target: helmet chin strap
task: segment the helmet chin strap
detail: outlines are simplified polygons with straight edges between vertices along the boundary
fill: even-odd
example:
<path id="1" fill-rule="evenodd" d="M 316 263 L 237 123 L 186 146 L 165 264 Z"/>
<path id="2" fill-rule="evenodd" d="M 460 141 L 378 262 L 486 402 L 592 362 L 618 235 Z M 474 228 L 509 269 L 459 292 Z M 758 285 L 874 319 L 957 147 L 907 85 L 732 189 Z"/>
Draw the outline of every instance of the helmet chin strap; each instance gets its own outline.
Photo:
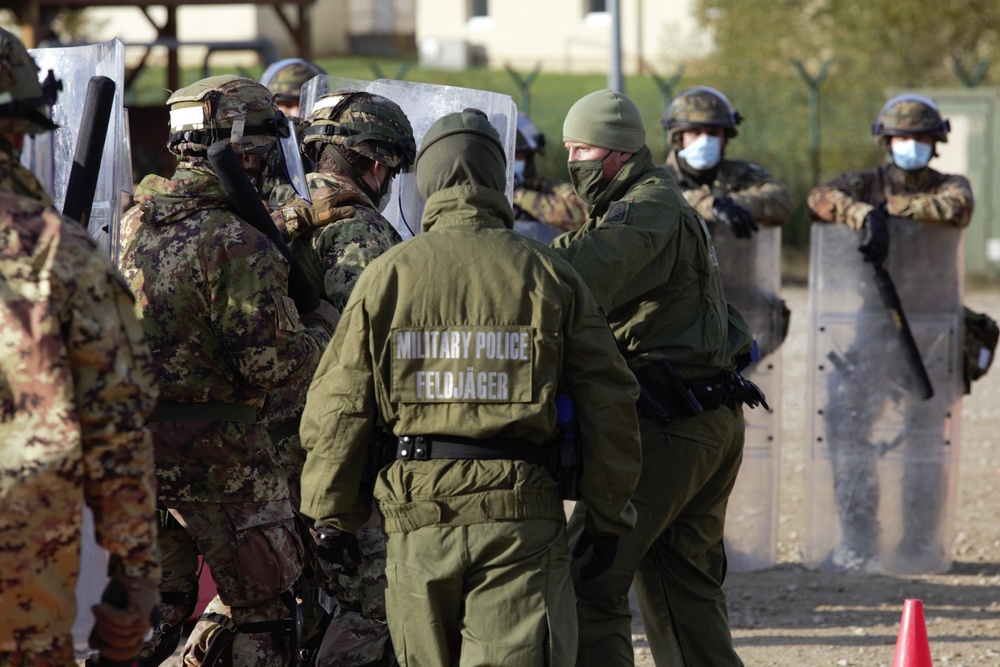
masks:
<path id="1" fill-rule="evenodd" d="M 373 190 L 358 171 L 329 143 L 324 149 L 344 172 L 355 181 L 362 190 L 377 207 L 380 197 L 380 193 Z M 378 182 L 377 176 L 376 181 Z"/>

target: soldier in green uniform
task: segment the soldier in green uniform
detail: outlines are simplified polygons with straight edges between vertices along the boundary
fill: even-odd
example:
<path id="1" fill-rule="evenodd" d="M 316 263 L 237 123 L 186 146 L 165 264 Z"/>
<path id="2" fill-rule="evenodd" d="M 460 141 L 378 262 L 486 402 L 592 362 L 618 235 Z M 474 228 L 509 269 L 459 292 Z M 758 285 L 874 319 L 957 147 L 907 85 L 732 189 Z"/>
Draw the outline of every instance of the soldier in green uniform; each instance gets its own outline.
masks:
<path id="1" fill-rule="evenodd" d="M 506 160 L 497 132 L 482 113 L 472 109 L 444 116 L 429 128 L 416 159 L 416 184 L 426 200 L 421 234 L 393 248 L 371 263 L 357 280 L 340 325 L 309 390 L 301 434 L 308 454 L 303 476 L 303 512 L 315 518 L 320 544 L 334 559 L 349 562 L 356 547 L 352 536 L 370 517 L 370 498 L 360 482 L 378 428 L 392 435 L 394 461 L 380 469 L 373 489 L 388 533 L 386 606 L 393 643 L 402 665 L 498 664 L 523 666 L 573 665 L 577 646 L 569 555 L 559 480 L 553 475 L 553 447 L 561 438 L 557 420 L 558 394 L 566 393 L 576 405 L 581 471 L 579 489 L 587 503 L 586 530 L 598 547 L 583 569 L 596 576 L 613 561 L 619 535 L 630 530 L 635 516 L 629 501 L 639 468 L 635 383 L 590 295 L 572 268 L 546 247 L 512 232 L 513 211 L 503 196 Z"/>
<path id="2" fill-rule="evenodd" d="M 657 665 L 742 665 L 732 646 L 723 588 L 726 566 L 723 539 L 727 502 L 742 461 L 744 437 L 743 404 L 755 405 L 764 398 L 736 372 L 736 358 L 749 350 L 751 341 L 744 319 L 727 305 L 711 240 L 705 222 L 687 203 L 665 169 L 653 163 L 639 110 L 621 93 L 605 90 L 588 94 L 573 105 L 564 122 L 563 136 L 569 153 L 568 172 L 578 194 L 593 208 L 581 229 L 558 237 L 552 245 L 579 272 L 608 318 L 618 344 L 644 391 L 638 405 L 642 448 L 642 475 L 632 500 L 637 512 L 636 529 L 623 537 L 615 564 L 597 579 L 576 576 L 580 643 L 578 665 L 631 665 L 633 661 L 628 591 L 634 580 L 646 632 Z M 576 507 L 570 523 L 571 536 L 583 535 L 575 550 L 587 549 L 587 502 Z"/>
<path id="3" fill-rule="evenodd" d="M 95 622 L 90 644 L 107 659 L 126 663 L 137 656 L 149 627 L 151 610 L 158 601 L 159 560 L 157 552 L 153 449 L 145 422 L 156 400 L 151 356 L 133 309 L 134 301 L 121 277 L 82 226 L 59 215 L 33 175 L 19 165 L 18 154 L 26 133 L 33 135 L 55 129 L 48 116 L 56 94 L 53 77 L 40 85 L 37 66 L 19 39 L 0 28 L 0 227 L 0 282 L 5 288 L 0 304 L 0 545 L 0 666 L 75 667 L 72 631 L 77 604 L 74 593 L 80 566 L 82 508 L 86 504 L 93 512 L 98 543 L 111 554 L 111 581 L 125 588 L 125 608 L 104 604 L 93 607 Z"/>
<path id="4" fill-rule="evenodd" d="M 560 230 L 569 231 L 577 229 L 587 217 L 586 205 L 576 194 L 570 183 L 544 177 L 538 170 L 535 161 L 535 154 L 544 154 L 546 138 L 525 114 L 518 112 L 514 172 L 515 185 L 513 199 L 516 221 L 535 221 L 550 226 L 553 235 Z"/>
<path id="5" fill-rule="evenodd" d="M 342 311 L 360 274 L 374 259 L 402 240 L 391 224 L 380 213 L 391 195 L 391 182 L 401 170 L 411 168 L 416 150 L 410 121 L 399 106 L 387 98 L 362 91 L 339 90 L 322 97 L 307 118 L 308 126 L 302 134 L 302 150 L 318 167 L 306 177 L 313 202 L 311 206 L 295 197 L 289 186 L 277 192 L 293 198 L 279 204 L 275 214 L 303 268 L 320 295 Z M 329 588 L 338 604 L 318 651 L 316 663 L 322 667 L 353 667 L 372 664 L 392 664 L 392 653 L 385 613 L 385 535 L 373 504 L 370 519 L 357 535 L 363 558 L 355 575 L 331 572 Z M 285 402 L 277 395 L 271 411 L 284 404 L 286 417 L 278 421 L 293 425 L 293 434 L 279 446 L 289 460 L 286 465 L 296 490 L 305 454 L 298 440 L 299 420 L 305 396 L 304 391 Z"/>
<path id="6" fill-rule="evenodd" d="M 209 144 L 221 137 L 228 139 L 254 181 L 258 179 L 269 152 L 275 149 L 278 113 L 268 89 L 242 76 L 224 75 L 202 80 L 175 92 L 168 100 L 172 125 L 168 147 L 180 160 L 172 179 L 148 175 L 137 190 L 136 205 L 122 220 L 123 272 L 136 297 L 162 389 L 151 423 L 157 461 L 158 500 L 165 516 L 161 529 L 163 621 L 144 655 L 144 664 L 157 664 L 174 650 L 183 623 L 197 598 L 199 552 L 211 569 L 222 602 L 231 607 L 235 633 L 227 634 L 234 665 L 287 665 L 291 659 L 296 602 L 290 591 L 302 568 L 302 547 L 294 525 L 286 478 L 261 417 L 269 393 L 303 375 L 311 375 L 335 325 L 336 310 L 324 301 L 314 312 L 301 315 L 288 295 L 288 263 L 268 237 L 230 211 L 228 197 L 206 156 Z"/>
<path id="7" fill-rule="evenodd" d="M 941 432 L 945 418 L 916 395 L 899 398 L 891 366 L 906 366 L 899 354 L 889 355 L 867 335 L 843 354 L 845 365 L 829 376 L 829 404 L 826 409 L 827 439 L 833 468 L 834 496 L 840 519 L 841 539 L 822 566 L 838 570 L 877 572 L 883 567 L 879 552 L 879 485 L 876 447 L 870 441 L 873 425 L 886 402 L 897 404 L 908 438 L 902 493 L 903 534 L 892 555 L 897 571 L 920 573 L 939 568 L 944 556 L 937 540 L 945 489 L 944 472 L 933 447 L 944 444 Z M 901 95 L 890 100 L 882 109 L 871 131 L 891 160 L 872 169 L 850 172 L 810 191 L 807 202 L 813 219 L 844 224 L 859 233 L 859 249 L 866 261 L 881 265 L 888 257 L 890 217 L 917 233 L 932 226 L 966 227 L 971 220 L 974 202 L 970 184 L 966 177 L 941 173 L 928 166 L 938 143 L 946 141 L 950 126 L 931 99 L 917 95 Z M 920 305 L 926 267 L 916 252 L 895 263 L 893 276 L 902 301 Z M 895 335 L 887 325 L 881 332 L 890 341 Z M 919 438 L 920 434 L 937 434 L 929 438 Z M 916 247 L 901 250 L 912 254 Z"/>

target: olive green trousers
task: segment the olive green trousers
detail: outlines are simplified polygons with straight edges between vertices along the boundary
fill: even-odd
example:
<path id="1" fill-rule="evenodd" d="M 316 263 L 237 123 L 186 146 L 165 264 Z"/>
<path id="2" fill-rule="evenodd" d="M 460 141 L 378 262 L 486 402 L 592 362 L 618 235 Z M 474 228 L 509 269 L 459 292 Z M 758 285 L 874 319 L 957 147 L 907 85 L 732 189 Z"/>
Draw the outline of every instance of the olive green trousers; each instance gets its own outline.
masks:
<path id="1" fill-rule="evenodd" d="M 649 417 L 639 416 L 642 439 L 642 473 L 632 501 L 638 513 L 636 529 L 622 537 L 614 566 L 593 581 L 576 583 L 580 644 L 577 665 L 607 667 L 634 664 L 628 592 L 634 582 L 647 637 L 657 667 L 729 667 L 743 665 L 733 648 L 725 596 L 722 587 L 726 571 L 723 534 L 727 506 L 742 460 L 744 437 L 743 411 L 722 407 L 692 418 L 674 420 L 669 426 Z M 573 543 L 582 534 L 585 505 L 578 503 L 569 524 Z"/>
<path id="2" fill-rule="evenodd" d="M 386 603 L 389 628 L 397 658 L 403 667 L 447 666 L 568 667 L 575 663 L 577 644 L 576 617 L 565 523 L 543 519 L 521 519 L 463 526 L 425 526 L 408 533 L 389 533 L 387 544 L 387 578 Z"/>

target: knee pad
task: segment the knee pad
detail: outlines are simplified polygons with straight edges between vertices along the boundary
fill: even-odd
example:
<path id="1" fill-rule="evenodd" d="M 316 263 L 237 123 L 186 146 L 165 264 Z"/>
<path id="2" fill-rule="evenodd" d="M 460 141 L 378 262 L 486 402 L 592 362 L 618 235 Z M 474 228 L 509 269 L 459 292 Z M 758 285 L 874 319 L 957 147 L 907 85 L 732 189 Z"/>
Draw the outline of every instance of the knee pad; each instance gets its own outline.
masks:
<path id="1" fill-rule="evenodd" d="M 299 640 L 302 624 L 302 612 L 292 591 L 286 591 L 279 597 L 289 611 L 289 616 L 284 619 L 236 624 L 228 617 L 216 614 L 224 623 L 208 615 L 202 616 L 208 620 L 216 621 L 221 629 L 214 634 L 208 645 L 202 667 L 229 667 L 233 664 L 232 647 L 236 634 L 253 634 L 270 633 L 274 638 L 277 649 L 288 654 L 290 667 L 300 666 Z"/>

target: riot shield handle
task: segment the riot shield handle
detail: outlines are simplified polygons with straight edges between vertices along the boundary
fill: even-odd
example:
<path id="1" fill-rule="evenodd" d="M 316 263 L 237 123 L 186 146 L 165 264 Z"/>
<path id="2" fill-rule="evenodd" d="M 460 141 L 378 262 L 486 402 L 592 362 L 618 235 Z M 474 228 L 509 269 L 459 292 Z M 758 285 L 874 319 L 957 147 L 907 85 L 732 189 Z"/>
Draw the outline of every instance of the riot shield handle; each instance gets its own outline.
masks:
<path id="1" fill-rule="evenodd" d="M 914 375 L 918 385 L 919 393 L 924 400 L 928 400 L 933 397 L 934 392 L 932 384 L 902 307 L 901 301 L 893 281 L 888 271 L 881 262 L 872 264 L 875 274 L 875 284 L 880 296 L 890 315 L 893 324 L 900 338 L 907 361 Z"/>
<path id="2" fill-rule="evenodd" d="M 73 163 L 67 184 L 63 215 L 79 222 L 86 227 L 91 213 L 101 164 L 106 137 L 112 112 L 116 86 L 113 80 L 105 76 L 91 76 L 88 86 Z"/>

